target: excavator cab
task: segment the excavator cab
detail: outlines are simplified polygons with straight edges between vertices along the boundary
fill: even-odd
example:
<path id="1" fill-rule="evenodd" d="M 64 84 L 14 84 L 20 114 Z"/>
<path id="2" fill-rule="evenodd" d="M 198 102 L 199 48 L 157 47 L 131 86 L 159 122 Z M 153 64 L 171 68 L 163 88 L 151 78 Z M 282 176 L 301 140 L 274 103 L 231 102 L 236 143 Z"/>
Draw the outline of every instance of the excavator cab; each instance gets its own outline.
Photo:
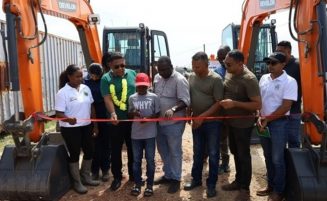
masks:
<path id="1" fill-rule="evenodd" d="M 156 63 L 157 59 L 161 56 L 169 56 L 169 49 L 167 37 L 164 32 L 155 30 L 151 30 L 142 23 L 140 23 L 138 27 L 119 27 L 115 28 L 111 27 L 105 27 L 103 31 L 103 52 L 120 52 L 124 55 L 126 63 L 126 67 L 134 70 L 138 72 L 142 72 L 146 73 L 152 77 L 156 74 Z"/>
<path id="2" fill-rule="evenodd" d="M 255 27 L 257 34 L 253 34 L 258 38 L 252 40 L 253 42 L 248 58 L 247 67 L 251 69 L 251 70 L 256 76 L 259 81 L 262 75 L 268 73 L 267 64 L 263 62 L 263 58 L 268 57 L 268 55 L 272 53 L 276 48 L 278 42 L 277 39 L 277 34 L 275 30 L 275 26 L 276 20 L 271 20 L 271 24 L 265 24 Z M 222 45 L 228 45 L 232 49 L 238 49 L 238 42 L 240 31 L 240 25 L 236 25 L 232 23 L 223 28 L 221 41 Z"/>

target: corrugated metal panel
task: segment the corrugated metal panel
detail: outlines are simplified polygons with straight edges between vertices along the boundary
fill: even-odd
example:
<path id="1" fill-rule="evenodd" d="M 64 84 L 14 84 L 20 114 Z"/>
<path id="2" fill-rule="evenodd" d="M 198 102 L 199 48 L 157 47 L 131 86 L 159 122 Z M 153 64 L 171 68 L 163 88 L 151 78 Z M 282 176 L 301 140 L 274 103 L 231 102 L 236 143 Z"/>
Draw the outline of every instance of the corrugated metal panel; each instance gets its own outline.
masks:
<path id="1" fill-rule="evenodd" d="M 48 34 L 46 42 L 41 46 L 40 50 L 42 71 L 42 83 L 43 95 L 44 111 L 50 111 L 54 109 L 54 105 L 55 95 L 58 90 L 59 82 L 59 75 L 68 65 L 72 64 L 76 64 L 80 66 L 84 64 L 84 60 L 80 43 L 75 41 L 70 40 L 60 37 L 54 35 Z M 40 40 L 44 37 L 44 33 L 40 33 Z"/>
<path id="2" fill-rule="evenodd" d="M 42 71 L 42 79 L 43 101 L 43 105 L 44 111 L 50 111 L 54 110 L 54 105 L 55 95 L 58 90 L 59 76 L 62 71 L 70 64 L 76 64 L 80 66 L 84 65 L 84 59 L 80 43 L 72 40 L 50 34 L 48 34 L 47 40 L 40 48 L 40 59 Z M 10 92 L 2 91 L 0 97 L 0 124 L 14 114 L 12 100 L 12 95 Z M 5 60 L 3 48 L 2 41 L 0 41 L 0 62 L 4 62 Z M 20 111 L 23 111 L 22 105 L 22 101 L 20 99 Z M 44 37 L 44 33 L 41 32 L 39 36 L 40 39 Z M 0 26 L 1 29 L 6 26 Z M 6 22 L 0 21 L 1 24 Z"/>

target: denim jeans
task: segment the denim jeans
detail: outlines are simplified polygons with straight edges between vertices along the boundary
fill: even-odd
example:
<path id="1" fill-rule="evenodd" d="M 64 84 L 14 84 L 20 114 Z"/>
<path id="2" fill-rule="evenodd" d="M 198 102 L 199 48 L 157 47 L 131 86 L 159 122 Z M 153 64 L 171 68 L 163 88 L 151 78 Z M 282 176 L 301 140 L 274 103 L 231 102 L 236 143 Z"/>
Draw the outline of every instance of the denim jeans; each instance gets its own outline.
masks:
<path id="1" fill-rule="evenodd" d="M 198 128 L 192 130 L 193 136 L 193 160 L 192 173 L 193 181 L 197 182 L 197 183 L 202 181 L 203 162 L 203 158 L 205 149 L 206 144 L 208 149 L 209 163 L 209 175 L 207 179 L 206 183 L 208 187 L 215 187 L 218 179 L 219 157 L 219 149 L 216 147 L 220 147 L 219 146 L 221 127 L 221 122 L 213 121 L 211 122 L 205 122 Z"/>
<path id="2" fill-rule="evenodd" d="M 230 126 L 229 127 L 229 143 L 231 152 L 234 156 L 234 161 L 236 170 L 235 181 L 240 185 L 242 189 L 249 190 L 252 174 L 252 165 L 251 160 L 250 147 L 251 135 L 253 127 L 247 128 L 238 128 Z"/>
<path id="3" fill-rule="evenodd" d="M 268 127 L 270 132 L 271 137 L 269 138 L 264 137 L 260 137 L 261 144 L 264 152 L 265 161 L 267 170 L 268 181 L 268 185 L 273 188 L 274 191 L 278 193 L 283 193 L 285 189 L 286 177 L 286 171 L 285 152 L 287 140 L 287 135 L 286 131 L 287 119 L 278 119 L 268 123 Z"/>
<path id="4" fill-rule="evenodd" d="M 180 122 L 169 125 L 163 125 L 165 126 L 159 125 L 158 128 L 157 143 L 158 151 L 160 155 L 163 162 L 164 177 L 168 179 L 172 179 L 180 181 L 182 172 L 182 137 L 185 127 L 185 122 Z"/>
<path id="5" fill-rule="evenodd" d="M 155 146 L 156 148 L 155 142 L 155 138 L 149 138 L 147 139 L 132 139 L 133 157 L 134 161 L 133 162 L 133 172 L 136 186 L 137 185 L 141 185 L 142 183 L 142 170 L 141 165 L 142 167 L 143 150 L 145 151 L 146 165 L 147 185 L 153 186 L 155 167 L 155 160 L 154 162 L 155 154 Z"/>
<path id="6" fill-rule="evenodd" d="M 293 114 L 290 117 L 288 120 L 286 128 L 286 132 L 288 136 L 288 148 L 300 148 L 301 140 L 301 134 L 300 130 L 301 124 L 301 117 L 302 116 Z"/>

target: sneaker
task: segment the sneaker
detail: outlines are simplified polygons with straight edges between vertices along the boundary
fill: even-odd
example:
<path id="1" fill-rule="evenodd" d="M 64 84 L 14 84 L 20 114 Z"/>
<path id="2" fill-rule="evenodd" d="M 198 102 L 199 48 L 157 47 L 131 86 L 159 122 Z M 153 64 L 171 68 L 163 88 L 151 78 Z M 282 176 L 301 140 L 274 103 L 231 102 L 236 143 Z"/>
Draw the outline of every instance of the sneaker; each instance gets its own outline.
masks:
<path id="1" fill-rule="evenodd" d="M 136 196 L 140 195 L 141 191 L 141 186 L 137 185 L 134 185 L 134 186 L 131 191 L 131 195 Z"/>
<path id="2" fill-rule="evenodd" d="M 153 195 L 153 190 L 152 186 L 147 186 L 144 192 L 144 197 L 149 197 Z"/>
<path id="3" fill-rule="evenodd" d="M 180 190 L 180 181 L 176 180 L 171 180 L 170 185 L 167 192 L 171 194 L 175 193 Z"/>
<path id="4" fill-rule="evenodd" d="M 207 190 L 207 198 L 215 197 L 217 193 L 215 188 L 213 187 L 208 187 Z"/>
<path id="5" fill-rule="evenodd" d="M 165 184 L 169 184 L 172 180 L 171 179 L 167 179 L 167 178 L 163 176 L 159 178 L 154 181 L 154 185 Z"/>
<path id="6" fill-rule="evenodd" d="M 222 190 L 227 191 L 233 191 L 240 190 L 240 185 L 235 181 L 231 182 L 233 183 L 222 185 Z"/>
<path id="7" fill-rule="evenodd" d="M 185 191 L 189 191 L 193 189 L 202 185 L 202 182 L 197 182 L 193 180 L 191 182 L 187 183 L 184 185 L 184 189 Z"/>

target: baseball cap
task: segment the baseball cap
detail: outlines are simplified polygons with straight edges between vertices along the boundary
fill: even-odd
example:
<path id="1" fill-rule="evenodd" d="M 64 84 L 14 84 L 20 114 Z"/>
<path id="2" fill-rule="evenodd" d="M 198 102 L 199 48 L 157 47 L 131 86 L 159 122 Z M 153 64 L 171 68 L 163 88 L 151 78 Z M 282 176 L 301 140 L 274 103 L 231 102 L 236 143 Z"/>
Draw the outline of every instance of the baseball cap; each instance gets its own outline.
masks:
<path id="1" fill-rule="evenodd" d="M 137 86 L 150 86 L 150 80 L 148 75 L 144 73 L 139 73 L 136 75 L 135 84 Z"/>
<path id="2" fill-rule="evenodd" d="M 273 61 L 282 63 L 286 61 L 286 57 L 284 53 L 280 52 L 275 52 L 271 54 L 270 53 L 269 57 L 266 57 L 262 60 L 265 62 L 269 61 Z"/>

